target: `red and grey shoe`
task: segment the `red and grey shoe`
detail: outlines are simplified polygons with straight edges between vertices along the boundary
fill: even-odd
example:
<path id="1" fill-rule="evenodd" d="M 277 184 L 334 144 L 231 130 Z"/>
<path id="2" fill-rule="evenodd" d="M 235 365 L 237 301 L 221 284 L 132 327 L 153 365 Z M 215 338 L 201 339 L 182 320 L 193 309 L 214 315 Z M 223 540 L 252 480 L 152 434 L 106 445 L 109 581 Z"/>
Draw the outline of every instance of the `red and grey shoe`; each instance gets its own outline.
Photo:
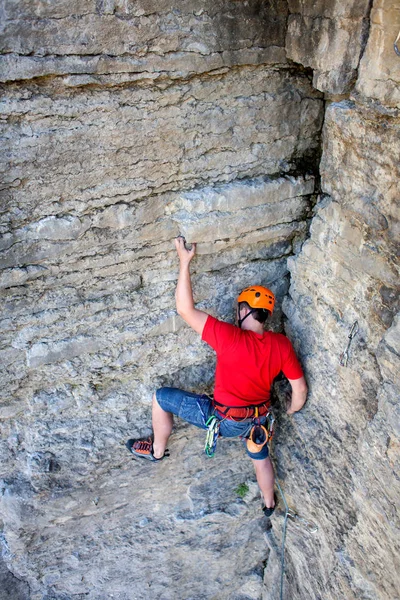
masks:
<path id="1" fill-rule="evenodd" d="M 151 437 L 144 439 L 130 439 L 126 442 L 126 446 L 130 452 L 136 456 L 155 462 L 161 461 L 164 458 L 169 456 L 169 452 L 170 451 L 166 450 L 161 458 L 155 458 L 153 451 L 153 441 Z"/>

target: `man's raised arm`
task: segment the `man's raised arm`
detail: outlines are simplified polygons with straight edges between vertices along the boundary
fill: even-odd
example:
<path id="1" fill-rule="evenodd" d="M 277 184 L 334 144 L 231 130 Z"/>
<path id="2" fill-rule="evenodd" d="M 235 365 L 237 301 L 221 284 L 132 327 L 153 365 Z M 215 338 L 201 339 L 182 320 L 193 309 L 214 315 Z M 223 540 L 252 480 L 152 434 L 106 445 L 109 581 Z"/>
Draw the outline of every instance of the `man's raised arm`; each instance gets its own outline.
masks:
<path id="1" fill-rule="evenodd" d="M 189 251 L 185 246 L 185 240 L 181 235 L 175 239 L 175 244 L 180 262 L 180 267 L 176 291 L 175 295 L 176 301 L 177 312 L 185 321 L 188 325 L 201 335 L 203 331 L 208 315 L 204 312 L 195 308 L 194 303 L 190 275 L 190 263 L 196 251 L 196 244 L 192 243 L 192 247 Z"/>

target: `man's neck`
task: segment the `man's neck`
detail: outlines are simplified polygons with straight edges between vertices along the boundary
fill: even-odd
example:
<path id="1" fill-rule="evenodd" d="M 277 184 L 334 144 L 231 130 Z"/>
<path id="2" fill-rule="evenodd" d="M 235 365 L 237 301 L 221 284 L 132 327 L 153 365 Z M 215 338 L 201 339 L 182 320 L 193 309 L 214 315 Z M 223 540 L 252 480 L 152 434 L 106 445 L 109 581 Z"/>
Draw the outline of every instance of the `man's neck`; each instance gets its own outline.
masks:
<path id="1" fill-rule="evenodd" d="M 250 316 L 248 320 L 249 322 L 248 323 L 244 322 L 242 328 L 244 330 L 252 331 L 258 334 L 263 334 L 264 332 L 263 324 L 253 319 L 251 320 L 250 321 L 251 317 Z"/>

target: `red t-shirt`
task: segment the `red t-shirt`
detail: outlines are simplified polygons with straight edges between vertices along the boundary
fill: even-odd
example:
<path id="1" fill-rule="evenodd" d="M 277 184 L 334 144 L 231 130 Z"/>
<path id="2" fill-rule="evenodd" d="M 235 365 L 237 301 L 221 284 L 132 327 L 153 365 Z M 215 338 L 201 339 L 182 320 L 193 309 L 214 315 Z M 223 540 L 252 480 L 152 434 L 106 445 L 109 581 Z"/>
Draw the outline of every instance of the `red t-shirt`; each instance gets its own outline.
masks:
<path id="1" fill-rule="evenodd" d="M 202 339 L 206 342 L 216 351 L 217 357 L 215 380 L 214 397 L 216 401 L 226 406 L 243 406 L 247 404 L 259 404 L 270 399 L 270 388 L 275 377 L 282 371 L 288 379 L 295 380 L 303 377 L 303 372 L 290 341 L 284 335 L 272 332 L 265 332 L 261 334 L 239 328 L 231 324 L 220 321 L 209 315 L 202 334 Z"/>

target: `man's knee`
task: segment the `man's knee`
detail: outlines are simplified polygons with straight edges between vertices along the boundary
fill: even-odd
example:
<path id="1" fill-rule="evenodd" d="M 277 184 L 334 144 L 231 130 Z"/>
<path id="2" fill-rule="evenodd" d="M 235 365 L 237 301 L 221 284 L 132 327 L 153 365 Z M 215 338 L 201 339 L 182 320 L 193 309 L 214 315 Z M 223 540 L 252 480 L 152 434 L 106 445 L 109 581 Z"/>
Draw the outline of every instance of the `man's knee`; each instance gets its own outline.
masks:
<path id="1" fill-rule="evenodd" d="M 174 414 L 178 414 L 177 408 L 179 407 L 180 403 L 180 398 L 182 391 L 176 388 L 165 387 L 161 387 L 154 392 L 153 397 L 153 407 L 160 408 L 165 412 Z"/>
<path id="2" fill-rule="evenodd" d="M 247 455 L 251 458 L 252 462 L 256 465 L 256 463 L 263 463 L 267 460 L 269 460 L 269 453 L 268 444 L 265 444 L 265 446 L 261 448 L 259 452 L 255 453 L 249 451 L 246 445 L 246 449 Z"/>
<path id="3" fill-rule="evenodd" d="M 269 466 L 270 461 L 271 462 L 269 457 L 264 458 L 260 459 L 256 459 L 251 457 L 252 462 L 256 470 L 258 469 L 262 470 L 263 469 L 267 466 Z"/>
<path id="4" fill-rule="evenodd" d="M 162 389 L 164 388 L 158 388 L 153 394 L 152 401 L 153 407 L 156 407 L 161 408 L 164 410 L 165 410 L 162 405 Z"/>

